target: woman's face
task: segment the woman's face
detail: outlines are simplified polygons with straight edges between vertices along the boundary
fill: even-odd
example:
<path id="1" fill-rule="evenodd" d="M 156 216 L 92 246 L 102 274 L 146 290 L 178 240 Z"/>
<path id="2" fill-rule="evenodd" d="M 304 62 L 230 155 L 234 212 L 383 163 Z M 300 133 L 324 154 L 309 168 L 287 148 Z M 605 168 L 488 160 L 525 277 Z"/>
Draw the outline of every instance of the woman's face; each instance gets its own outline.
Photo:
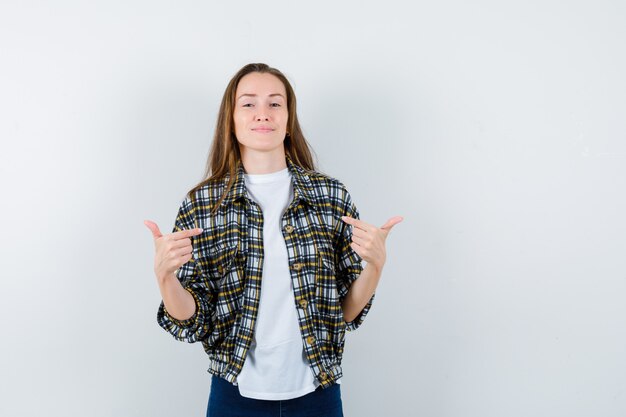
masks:
<path id="1" fill-rule="evenodd" d="M 288 118 L 288 114 L 286 90 L 281 80 L 272 74 L 253 72 L 241 78 L 237 87 L 235 98 L 235 106 L 233 114 L 236 137 L 241 147 L 245 147 L 249 150 L 264 151 L 271 151 L 283 146 L 283 142 L 285 138 Z"/>

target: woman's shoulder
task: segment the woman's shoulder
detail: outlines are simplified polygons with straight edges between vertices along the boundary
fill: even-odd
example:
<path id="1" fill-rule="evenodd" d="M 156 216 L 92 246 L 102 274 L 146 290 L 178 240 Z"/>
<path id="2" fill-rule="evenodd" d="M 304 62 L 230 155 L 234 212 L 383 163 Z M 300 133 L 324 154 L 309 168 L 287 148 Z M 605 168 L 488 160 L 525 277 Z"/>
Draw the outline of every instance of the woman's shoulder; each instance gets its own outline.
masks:
<path id="1" fill-rule="evenodd" d="M 219 201 L 227 185 L 228 178 L 209 178 L 196 185 L 185 193 L 182 203 L 194 206 L 202 206 L 209 209 Z"/>
<path id="2" fill-rule="evenodd" d="M 340 177 L 334 176 L 318 171 L 308 171 L 308 177 L 311 185 L 317 196 L 318 201 L 327 207 L 333 207 L 341 211 L 345 209 L 345 207 L 352 205 L 352 198 L 345 183 Z"/>
<path id="3" fill-rule="evenodd" d="M 327 187 L 331 187 L 337 189 L 345 189 L 346 187 L 343 181 L 339 178 L 325 173 L 317 170 L 307 170 L 306 173 L 313 186 L 314 185 L 323 186 Z"/>
<path id="4" fill-rule="evenodd" d="M 303 166 L 293 162 L 292 158 L 287 155 L 287 163 L 290 168 L 290 171 L 299 177 L 304 177 L 304 181 L 305 185 L 310 186 L 319 191 L 347 190 L 344 182 L 339 177 L 331 175 L 325 172 L 316 164 L 312 168 Z"/>

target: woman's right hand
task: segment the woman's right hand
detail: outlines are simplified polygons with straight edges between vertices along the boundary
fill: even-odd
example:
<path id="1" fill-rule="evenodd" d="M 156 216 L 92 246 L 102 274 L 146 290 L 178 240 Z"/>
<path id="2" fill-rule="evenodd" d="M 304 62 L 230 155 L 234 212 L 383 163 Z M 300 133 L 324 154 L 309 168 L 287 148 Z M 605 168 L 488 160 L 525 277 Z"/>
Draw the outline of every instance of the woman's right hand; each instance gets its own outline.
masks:
<path id="1" fill-rule="evenodd" d="M 165 280 L 175 275 L 176 270 L 192 258 L 193 249 L 190 237 L 199 235 L 203 232 L 203 228 L 188 229 L 164 235 L 161 233 L 157 224 L 145 219 L 144 223 L 151 231 L 153 235 L 155 246 L 155 257 L 154 270 L 157 278 L 160 284 Z"/>

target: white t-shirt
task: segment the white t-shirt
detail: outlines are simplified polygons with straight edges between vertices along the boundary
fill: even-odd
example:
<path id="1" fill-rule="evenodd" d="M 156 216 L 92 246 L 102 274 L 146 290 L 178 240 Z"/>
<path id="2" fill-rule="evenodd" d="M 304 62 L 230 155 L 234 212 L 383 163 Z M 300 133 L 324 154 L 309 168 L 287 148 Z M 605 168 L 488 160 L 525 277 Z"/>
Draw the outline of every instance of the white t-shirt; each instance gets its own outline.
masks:
<path id="1" fill-rule="evenodd" d="M 288 262 L 288 256 L 285 242 L 281 229 L 281 219 L 286 209 L 293 199 L 292 174 L 286 169 L 268 174 L 244 174 L 245 185 L 249 196 L 260 205 L 263 215 L 263 234 L 264 256 L 259 309 L 255 325 L 254 336 L 241 372 L 237 378 L 237 384 L 241 395 L 249 398 L 271 400 L 284 400 L 303 396 L 315 390 L 319 384 L 305 356 L 299 325 Z"/>

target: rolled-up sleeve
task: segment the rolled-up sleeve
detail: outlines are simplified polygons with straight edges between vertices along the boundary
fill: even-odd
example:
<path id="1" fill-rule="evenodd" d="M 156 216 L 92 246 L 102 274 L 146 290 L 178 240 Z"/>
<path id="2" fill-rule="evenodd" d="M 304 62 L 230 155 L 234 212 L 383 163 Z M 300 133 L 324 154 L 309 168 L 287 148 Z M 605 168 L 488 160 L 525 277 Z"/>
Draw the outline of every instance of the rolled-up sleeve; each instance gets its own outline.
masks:
<path id="1" fill-rule="evenodd" d="M 183 287 L 193 296 L 196 306 L 195 314 L 187 320 L 179 320 L 173 317 L 168 313 L 162 300 L 157 313 L 157 323 L 177 340 L 192 343 L 203 340 L 210 331 L 212 310 L 214 310 L 213 297 L 204 274 L 196 261 L 197 248 L 194 241 L 194 237 L 191 237 L 193 249 L 192 258 L 178 269 L 175 274 Z M 172 233 L 187 229 L 195 228 L 194 210 L 190 198 L 186 197 L 181 204 L 175 222 Z"/>
<path id="2" fill-rule="evenodd" d="M 337 275 L 337 286 L 340 302 L 342 303 L 346 296 L 352 283 L 358 279 L 363 269 L 361 256 L 354 251 L 350 245 L 352 241 L 352 226 L 344 222 L 340 218 L 342 216 L 348 216 L 359 220 L 359 213 L 351 197 L 346 188 L 342 183 L 340 197 L 340 209 L 339 218 L 338 243 L 336 255 Z M 346 323 L 346 330 L 351 331 L 356 330 L 362 323 L 367 314 L 371 308 L 375 295 L 374 293 L 368 302 L 354 320 Z"/>

